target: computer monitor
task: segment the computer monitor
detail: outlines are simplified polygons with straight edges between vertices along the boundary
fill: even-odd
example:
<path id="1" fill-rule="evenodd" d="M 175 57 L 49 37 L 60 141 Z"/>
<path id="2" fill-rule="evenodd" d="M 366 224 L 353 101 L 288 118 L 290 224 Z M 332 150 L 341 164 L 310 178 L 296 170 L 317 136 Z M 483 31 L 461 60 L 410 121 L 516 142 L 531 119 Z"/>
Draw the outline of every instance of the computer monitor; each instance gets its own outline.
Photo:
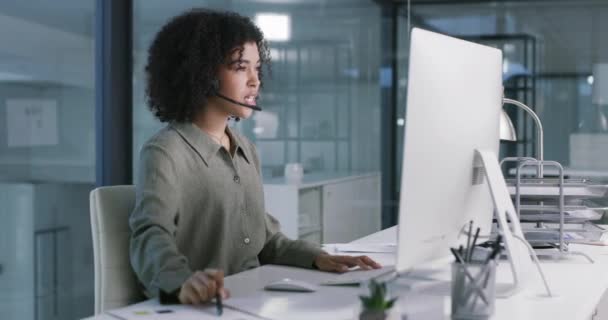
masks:
<path id="1" fill-rule="evenodd" d="M 494 206 L 483 170 L 479 170 L 480 164 L 475 150 L 489 150 L 497 154 L 499 149 L 499 122 L 502 105 L 502 52 L 497 49 L 415 28 L 412 32 L 409 63 L 408 87 L 398 231 L 398 251 L 396 269 L 401 274 L 423 264 L 450 255 L 449 248 L 466 241 L 469 220 L 473 220 L 475 228 L 480 227 L 482 236 L 490 234 Z"/>

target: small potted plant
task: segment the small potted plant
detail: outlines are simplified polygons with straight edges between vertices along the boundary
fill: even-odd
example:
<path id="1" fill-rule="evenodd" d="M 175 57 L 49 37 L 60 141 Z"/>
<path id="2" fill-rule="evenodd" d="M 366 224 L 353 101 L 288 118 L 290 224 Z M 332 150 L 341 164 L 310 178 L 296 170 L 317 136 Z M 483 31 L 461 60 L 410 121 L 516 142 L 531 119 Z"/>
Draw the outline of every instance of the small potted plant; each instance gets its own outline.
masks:
<path id="1" fill-rule="evenodd" d="M 370 296 L 359 296 L 362 303 L 362 310 L 359 317 L 360 320 L 385 320 L 387 317 L 387 312 L 393 305 L 397 298 L 389 299 L 387 296 L 386 284 L 382 282 L 376 282 L 375 280 L 371 280 L 369 284 Z"/>

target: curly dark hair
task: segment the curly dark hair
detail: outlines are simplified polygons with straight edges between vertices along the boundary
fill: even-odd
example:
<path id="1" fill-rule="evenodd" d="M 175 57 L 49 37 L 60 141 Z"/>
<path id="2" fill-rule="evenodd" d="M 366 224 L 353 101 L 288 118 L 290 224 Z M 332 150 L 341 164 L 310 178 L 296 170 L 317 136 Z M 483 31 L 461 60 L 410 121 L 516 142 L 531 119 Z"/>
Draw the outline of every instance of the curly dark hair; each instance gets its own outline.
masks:
<path id="1" fill-rule="evenodd" d="M 145 69 L 147 77 L 146 91 L 148 107 L 161 122 L 175 121 L 180 122 L 191 121 L 198 112 L 207 102 L 207 97 L 214 94 L 214 81 L 220 66 L 227 63 L 231 53 L 236 48 L 243 55 L 243 45 L 247 42 L 256 42 L 258 49 L 261 63 L 269 72 L 270 56 L 268 46 L 260 29 L 248 18 L 232 12 L 221 12 L 204 9 L 193 9 L 171 19 L 157 34 L 148 51 L 148 60 Z M 262 83 L 262 70 L 259 70 L 260 87 Z"/>

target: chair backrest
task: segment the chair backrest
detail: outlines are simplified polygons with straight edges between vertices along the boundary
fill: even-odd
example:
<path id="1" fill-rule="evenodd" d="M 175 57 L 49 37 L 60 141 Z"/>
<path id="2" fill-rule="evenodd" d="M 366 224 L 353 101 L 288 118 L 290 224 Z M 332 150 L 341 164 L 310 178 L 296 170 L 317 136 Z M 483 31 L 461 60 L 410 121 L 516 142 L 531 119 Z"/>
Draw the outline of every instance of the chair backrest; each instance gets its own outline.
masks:
<path id="1" fill-rule="evenodd" d="M 133 186 L 114 186 L 95 188 L 90 194 L 90 208 L 94 255 L 95 291 L 95 315 L 107 310 L 122 307 L 145 299 L 142 293 L 136 277 L 130 264 L 129 253 L 130 230 L 128 223 L 129 216 L 135 206 L 135 191 Z"/>

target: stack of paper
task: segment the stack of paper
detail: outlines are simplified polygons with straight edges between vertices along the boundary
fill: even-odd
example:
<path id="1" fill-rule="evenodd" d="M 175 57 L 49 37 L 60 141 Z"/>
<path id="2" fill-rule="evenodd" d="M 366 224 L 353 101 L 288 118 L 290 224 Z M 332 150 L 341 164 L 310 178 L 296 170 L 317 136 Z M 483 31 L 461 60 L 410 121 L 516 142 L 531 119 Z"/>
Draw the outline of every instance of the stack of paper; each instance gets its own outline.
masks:
<path id="1" fill-rule="evenodd" d="M 190 320 L 219 319 L 214 304 L 208 304 L 200 306 L 184 305 L 159 305 L 157 301 L 149 300 L 148 301 L 123 308 L 109 311 L 105 313 L 122 320 L 167 320 L 171 319 Z M 260 319 L 257 317 L 251 316 L 225 307 L 220 319 L 237 320 L 243 320 Z"/>

